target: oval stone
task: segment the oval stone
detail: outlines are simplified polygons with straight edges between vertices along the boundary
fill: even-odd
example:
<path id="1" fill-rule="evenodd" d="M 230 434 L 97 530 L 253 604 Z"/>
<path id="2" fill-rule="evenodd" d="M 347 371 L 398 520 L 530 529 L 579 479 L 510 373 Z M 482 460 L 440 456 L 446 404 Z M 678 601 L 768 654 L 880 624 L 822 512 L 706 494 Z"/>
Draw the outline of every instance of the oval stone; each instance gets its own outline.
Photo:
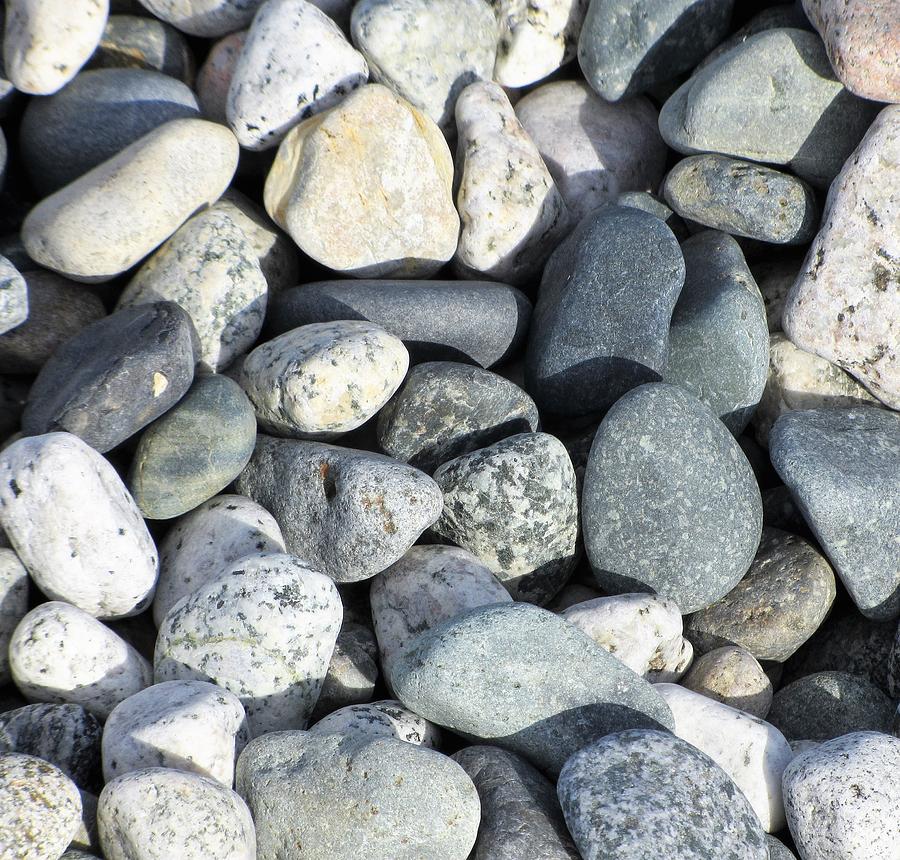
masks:
<path id="1" fill-rule="evenodd" d="M 698 657 L 680 683 L 688 689 L 764 720 L 771 706 L 773 694 L 772 683 L 757 660 L 749 651 L 737 646 L 722 646 Z"/>

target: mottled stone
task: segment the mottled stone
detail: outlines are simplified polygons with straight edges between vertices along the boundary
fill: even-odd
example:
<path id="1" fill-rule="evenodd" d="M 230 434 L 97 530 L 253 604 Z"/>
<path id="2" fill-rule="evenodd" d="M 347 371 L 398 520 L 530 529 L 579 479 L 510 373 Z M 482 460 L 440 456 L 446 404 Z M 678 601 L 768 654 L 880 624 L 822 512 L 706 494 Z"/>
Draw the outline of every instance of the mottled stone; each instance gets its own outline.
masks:
<path id="1" fill-rule="evenodd" d="M 538 148 L 575 222 L 603 203 L 613 202 L 620 192 L 656 190 L 664 174 L 667 150 L 659 134 L 656 109 L 644 98 L 630 99 L 613 105 L 598 97 L 584 81 L 554 81 L 530 92 L 516 104 L 516 115 Z"/>
<path id="2" fill-rule="evenodd" d="M 28 611 L 29 595 L 29 578 L 27 570 L 13 550 L 2 545 L 6 542 L 0 537 L 0 685 L 7 684 L 11 679 L 8 656 L 8 646 L 13 630 Z"/>
<path id="3" fill-rule="evenodd" d="M 28 290 L 25 279 L 16 268 L 6 257 L 0 256 L 0 336 L 24 323 L 29 315 Z"/>
<path id="4" fill-rule="evenodd" d="M 580 750 L 565 764 L 557 789 L 566 823 L 583 858 L 593 860 L 615 857 L 619 860 L 642 860 L 647 857 L 688 858 L 714 857 L 718 860 L 767 860 L 768 854 L 764 831 L 748 800 L 723 769 L 704 753 L 677 737 L 657 731 L 637 730 L 611 734 Z"/>
<path id="5" fill-rule="evenodd" d="M 344 623 L 338 635 L 321 691 L 315 707 L 310 717 L 310 722 L 316 722 L 342 708 L 372 702 L 380 674 L 377 658 L 378 648 L 374 633 L 366 626 L 347 620 L 351 613 L 345 605 Z"/>
<path id="6" fill-rule="evenodd" d="M 385 700 L 368 704 L 354 705 L 334 711 L 311 727 L 310 732 L 322 734 L 358 734 L 369 738 L 388 737 L 416 745 L 431 748 L 438 747 L 440 740 L 440 730 L 426 720 L 403 706 L 401 702 L 394 700 Z"/>
<path id="7" fill-rule="evenodd" d="M 168 860 L 176 850 L 180 860 L 253 860 L 257 857 L 254 825 L 250 810 L 238 794 L 215 780 L 196 774 L 165 768 L 154 767 L 129 772 L 108 783 L 100 795 L 98 807 L 98 828 L 100 841 L 106 860 Z"/>
<path id="8" fill-rule="evenodd" d="M 30 611 L 17 626 L 10 643 L 10 664 L 14 683 L 29 701 L 80 705 L 103 721 L 117 704 L 152 683 L 152 667 L 138 652 L 106 626 L 75 606 L 60 602 L 46 602 Z"/>
<path id="9" fill-rule="evenodd" d="M 771 705 L 773 694 L 772 683 L 757 660 L 749 651 L 737 646 L 722 646 L 702 655 L 695 660 L 681 682 L 685 688 L 761 719 L 765 719 Z"/>
<path id="10" fill-rule="evenodd" d="M 195 86 L 198 101 L 204 115 L 207 119 L 227 125 L 227 103 L 230 86 L 236 66 L 248 34 L 248 30 L 239 30 L 223 37 L 212 45 L 203 64 L 198 71 Z"/>
<path id="11" fill-rule="evenodd" d="M 788 825 L 801 857 L 819 860 L 873 860 L 892 857 L 897 854 L 896 823 L 900 815 L 900 785 L 896 778 L 900 762 L 900 739 L 873 732 L 857 732 L 830 741 L 795 758 L 784 773 L 784 795 Z"/>
<path id="12" fill-rule="evenodd" d="M 314 442 L 275 439 L 259 434 L 255 455 L 237 481 L 237 489 L 271 512 L 283 531 L 287 549 L 339 582 L 352 582 L 370 578 L 399 559 L 440 515 L 442 499 L 439 487 L 426 474 L 381 455 Z"/>
<path id="13" fill-rule="evenodd" d="M 86 69 L 107 68 L 130 68 L 157 71 L 190 85 L 194 82 L 195 62 L 188 42 L 180 32 L 170 25 L 151 17 L 125 14 L 115 14 L 109 16 L 97 48 L 86 65 Z"/>
<path id="14" fill-rule="evenodd" d="M 900 616 L 900 575 L 896 538 L 900 531 L 900 414 L 870 407 L 850 409 L 822 409 L 788 413 L 780 417 L 770 433 L 769 446 L 772 462 L 791 492 L 809 526 L 861 612 L 871 619 L 884 620 Z"/>
<path id="15" fill-rule="evenodd" d="M 156 17 L 172 25 L 187 35 L 208 38 L 216 38 L 248 26 L 264 0 L 139 0 L 140 5 Z"/>

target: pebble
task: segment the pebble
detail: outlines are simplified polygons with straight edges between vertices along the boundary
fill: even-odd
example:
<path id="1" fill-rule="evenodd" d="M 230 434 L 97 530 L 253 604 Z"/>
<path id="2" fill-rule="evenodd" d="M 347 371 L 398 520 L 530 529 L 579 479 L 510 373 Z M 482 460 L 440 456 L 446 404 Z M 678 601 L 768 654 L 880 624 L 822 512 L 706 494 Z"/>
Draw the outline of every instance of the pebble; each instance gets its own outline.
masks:
<path id="1" fill-rule="evenodd" d="M 782 773 L 794 755 L 786 739 L 776 727 L 752 715 L 675 684 L 657 684 L 655 688 L 669 706 L 675 718 L 675 734 L 710 757 L 729 775 L 749 802 L 766 832 L 778 832 L 785 823 L 782 792 Z"/>
<path id="2" fill-rule="evenodd" d="M 285 550 L 281 530 L 272 515 L 262 507 L 244 496 L 228 494 L 216 496 L 201 504 L 175 522 L 159 545 L 159 575 L 152 610 L 154 623 L 159 627 L 167 613 L 178 601 L 215 578 L 229 566 L 240 559 L 255 553 L 278 554 Z"/>
<path id="3" fill-rule="evenodd" d="M 644 383 L 658 380 L 666 365 L 670 319 L 685 277 L 685 263 L 674 235 L 657 217 L 630 207 L 604 206 L 585 218 L 571 235 L 554 251 L 545 267 L 532 320 L 525 360 L 525 386 L 540 408 L 555 414 L 578 415 L 605 411 L 626 392 Z"/>
<path id="4" fill-rule="evenodd" d="M 27 320 L 29 315 L 28 289 L 25 279 L 11 262 L 6 257 L 0 256 L 0 336 L 19 326 Z"/>
<path id="5" fill-rule="evenodd" d="M 636 673 L 651 682 L 676 681 L 685 673 L 693 657 L 692 645 L 682 636 L 682 618 L 678 608 L 673 601 L 646 594 L 624 594 L 611 597 L 600 597 L 572 605 L 562 612 L 563 617 L 590 636 L 596 643 L 613 655 Z"/>
<path id="6" fill-rule="evenodd" d="M 481 818 L 474 856 L 478 860 L 518 860 L 526 856 L 532 860 L 581 860 L 566 828 L 553 784 L 520 756 L 493 746 L 464 747 L 451 757 L 461 765 L 476 786 L 481 804 Z"/>
<path id="7" fill-rule="evenodd" d="M 326 440 L 360 427 L 383 407 L 401 384 L 409 365 L 409 355 L 399 338 L 365 321 L 345 320 L 335 322 L 310 324 L 289 331 L 256 347 L 247 357 L 241 371 L 241 383 L 255 408 L 261 430 L 281 436 Z"/>
<path id="8" fill-rule="evenodd" d="M 9 654 L 13 680 L 28 701 L 80 705 L 101 720 L 105 720 L 117 704 L 152 683 L 152 667 L 138 652 L 106 626 L 82 610 L 67 603 L 52 601 L 41 604 L 26 615 L 14 631 L 10 644 Z"/>
<path id="9" fill-rule="evenodd" d="M 443 493 L 443 512 L 432 528 L 435 534 L 470 551 L 492 571 L 514 598 L 541 604 L 548 602 L 569 578 L 577 560 L 578 500 L 575 474 L 567 450 L 556 437 L 543 433 L 522 433 L 446 462 L 435 471 L 434 479 Z"/>
<path id="10" fill-rule="evenodd" d="M 214 208 L 191 218 L 140 268 L 120 296 L 117 309 L 161 301 L 171 301 L 179 305 L 192 319 L 199 341 L 199 359 L 204 369 L 218 373 L 254 346 L 261 331 L 267 303 L 267 284 L 256 253 L 243 231 L 227 213 Z"/>
<path id="11" fill-rule="evenodd" d="M 482 0 L 362 0 L 354 5 L 351 20 L 351 37 L 370 65 L 373 79 L 387 86 L 433 120 L 445 133 L 452 132 L 454 123 L 454 106 L 462 90 L 475 80 L 491 81 L 497 44 L 497 23 L 490 5 Z"/>
<path id="12" fill-rule="evenodd" d="M 599 95 L 611 102 L 648 91 L 691 69 L 728 34 L 734 0 L 712 3 L 695 0 L 596 0 L 589 8 L 578 40 L 578 61 L 585 78 Z"/>
<path id="13" fill-rule="evenodd" d="M 105 68 L 127 68 L 157 71 L 181 81 L 189 86 L 194 84 L 195 61 L 188 42 L 180 32 L 170 25 L 151 17 L 132 15 L 112 14 L 108 19 L 96 50 L 86 65 L 86 69 Z"/>
<path id="14" fill-rule="evenodd" d="M 720 600 L 692 615 L 686 624 L 686 634 L 702 653 L 731 643 L 741 646 L 759 660 L 784 662 L 815 633 L 830 612 L 836 595 L 835 577 L 830 565 L 820 552 L 803 538 L 775 528 L 765 527 L 754 560 L 743 579 Z"/>
<path id="15" fill-rule="evenodd" d="M 226 101 L 226 117 L 241 146 L 256 151 L 275 147 L 290 129 L 299 122 L 338 104 L 348 93 L 367 82 L 369 69 L 363 56 L 351 46 L 338 26 L 320 9 L 305 0 L 271 0 L 262 6 L 254 19 L 235 66 Z"/>
<path id="16" fill-rule="evenodd" d="M 411 280 L 338 280 L 309 283 L 274 296 L 269 306 L 267 324 L 274 333 L 279 334 L 302 325 L 348 319 L 367 320 L 403 340 L 413 363 L 436 360 L 449 360 L 475 364 L 485 368 L 494 366 L 519 352 L 527 333 L 532 307 L 525 295 L 512 286 L 485 281 Z"/>
<path id="17" fill-rule="evenodd" d="M 197 98 L 205 118 L 227 126 L 227 103 L 230 86 L 238 60 L 248 35 L 249 30 L 239 30 L 223 37 L 212 45 L 206 58 L 198 71 L 195 86 Z"/>
<path id="18" fill-rule="evenodd" d="M 892 409 L 900 409 L 900 365 L 897 332 L 900 327 L 900 241 L 895 233 L 896 199 L 893 190 L 900 179 L 900 106 L 886 107 L 873 122 L 856 151 L 849 157 L 830 189 L 820 230 L 809 250 L 800 273 L 784 304 L 783 329 L 797 347 L 824 357 L 858 378 L 877 397 Z"/>
<path id="19" fill-rule="evenodd" d="M 646 191 L 626 191 L 620 193 L 613 202 L 620 206 L 629 206 L 646 212 L 662 220 L 670 229 L 680 242 L 688 238 L 689 233 L 683 220 L 658 197 Z"/>
<path id="20" fill-rule="evenodd" d="M 665 372 L 666 381 L 680 385 L 709 407 L 735 436 L 741 433 L 755 413 L 765 387 L 769 354 L 769 339 L 762 297 L 737 242 L 725 233 L 709 230 L 693 236 L 681 244 L 686 270 L 685 281 L 673 313 L 669 337 L 669 357 Z"/>
<path id="21" fill-rule="evenodd" d="M 53 433 L 17 440 L 0 453 L 0 524 L 37 586 L 51 599 L 64 600 L 99 618 L 117 618 L 138 614 L 151 604 L 157 573 L 157 552 L 139 510 L 112 465 L 75 436 L 65 433 Z"/>
<path id="22" fill-rule="evenodd" d="M 765 719 L 771 706 L 773 691 L 772 683 L 755 657 L 748 651 L 738 646 L 722 646 L 699 656 L 681 681 L 683 687 L 761 719 Z"/>
<path id="23" fill-rule="evenodd" d="M 288 550 L 338 582 L 345 583 L 368 579 L 398 560 L 440 515 L 442 502 L 441 490 L 426 474 L 382 455 L 313 442 L 277 439 L 259 434 L 255 453 L 237 481 L 237 490 L 271 511 L 282 530 Z"/>
<path id="24" fill-rule="evenodd" d="M 683 218 L 730 234 L 775 244 L 799 245 L 808 243 L 817 232 L 820 213 L 815 193 L 809 185 L 796 177 L 767 167 L 715 154 L 693 155 L 677 163 L 667 175 L 663 190 L 666 201 Z"/>
<path id="25" fill-rule="evenodd" d="M 14 629 L 28 611 L 29 595 L 29 581 L 28 572 L 14 551 L 4 546 L 0 546 L 0 685 L 7 684 L 11 679 L 8 656 L 8 645 Z"/>
<path id="26" fill-rule="evenodd" d="M 670 734 L 651 730 L 631 730 L 605 736 L 585 747 L 570 758 L 561 774 L 557 789 L 565 821 L 584 860 L 615 857 L 629 860 L 646 857 L 697 858 L 715 857 L 719 860 L 767 860 L 768 854 L 764 831 L 748 800 L 720 765 L 691 744 Z"/>
<path id="27" fill-rule="evenodd" d="M 886 410 L 863 407 L 851 409 L 822 409 L 788 413 L 780 417 L 770 433 L 769 448 L 772 461 L 794 497 L 810 527 L 860 612 L 874 620 L 894 619 L 900 614 L 900 566 L 897 562 L 896 536 L 900 533 L 900 500 L 897 477 L 900 466 L 900 415 Z"/>
<path id="28" fill-rule="evenodd" d="M 371 738 L 388 737 L 416 745 L 431 748 L 438 747 L 440 740 L 440 730 L 426 720 L 404 707 L 401 702 L 394 700 L 384 700 L 367 704 L 354 705 L 336 710 L 323 718 L 310 728 L 310 732 L 322 734 L 354 734 Z"/>
<path id="29" fill-rule="evenodd" d="M 5 75 L 19 91 L 33 95 L 49 95 L 56 92 L 71 80 L 94 52 L 105 26 L 109 9 L 109 0 L 7 0 L 3 50 Z"/>
<path id="30" fill-rule="evenodd" d="M 244 708 L 235 693 L 206 682 L 174 680 L 153 685 L 124 700 L 109 715 L 103 730 L 102 757 L 104 781 L 108 782 L 127 773 L 151 767 L 162 767 L 201 774 L 230 788 L 233 782 L 235 761 L 250 739 Z"/>
<path id="31" fill-rule="evenodd" d="M 470 779 L 458 764 L 430 749 L 389 738 L 372 738 L 359 733 L 341 735 L 306 732 L 284 732 L 255 738 L 242 753 L 237 765 L 237 789 L 253 811 L 256 824 L 259 857 L 289 857 L 300 844 L 309 860 L 358 860 L 361 856 L 396 860 L 466 860 L 475 841 L 480 815 L 478 795 Z"/>
<path id="32" fill-rule="evenodd" d="M 683 614 L 698 611 L 724 596 L 738 583 L 753 562 L 762 528 L 762 508 L 759 490 L 747 459 L 727 429 L 704 405 L 676 386 L 660 383 L 643 386 L 622 397 L 607 414 L 597 431 L 586 468 L 582 506 L 582 525 L 587 554 L 599 586 L 613 593 L 635 592 L 636 586 L 674 600 Z"/>
<path id="33" fill-rule="evenodd" d="M 185 118 L 166 122 L 31 209 L 22 227 L 22 237 L 29 256 L 40 265 L 80 281 L 106 281 L 132 267 L 165 240 L 196 210 L 215 201 L 230 183 L 237 164 L 239 147 L 230 130 L 205 120 Z M 147 194 L 147 187 L 155 189 L 152 195 Z"/>
<path id="34" fill-rule="evenodd" d="M 900 789 L 896 777 L 900 762 L 900 739 L 874 732 L 856 732 L 827 742 L 795 758 L 784 773 L 785 808 L 790 831 L 801 857 L 819 860 L 873 860 L 895 857 L 897 852 L 896 823 L 900 815 Z"/>
<path id="35" fill-rule="evenodd" d="M 199 117 L 199 108 L 195 95 L 185 83 L 156 71 L 117 68 L 82 72 L 58 93 L 47 98 L 30 100 L 23 116 L 20 134 L 22 160 L 34 187 L 44 196 L 55 192 L 74 181 L 160 126 L 172 120 Z"/>
<path id="36" fill-rule="evenodd" d="M 184 34 L 206 38 L 217 38 L 248 26 L 264 0 L 139 0 L 141 6 L 157 18 L 172 25 Z"/>
<path id="37" fill-rule="evenodd" d="M 769 851 L 769 860 L 796 860 L 794 853 L 779 840 L 773 836 L 767 834 L 766 841 Z"/>
<path id="38" fill-rule="evenodd" d="M 129 772 L 108 783 L 99 797 L 98 826 L 100 841 L 106 860 L 164 860 L 171 857 L 173 846 L 177 846 L 179 860 L 205 860 L 214 856 L 218 860 L 254 860 L 257 856 L 253 819 L 247 806 L 238 794 L 216 781 L 197 774 L 165 768 L 152 767 Z"/>
<path id="39" fill-rule="evenodd" d="M 76 785 L 52 764 L 30 755 L 8 753 L 0 755 L 0 830 L 0 855 L 17 860 L 49 860 L 60 857 L 77 831 L 81 818 L 81 801 Z"/>
<path id="40" fill-rule="evenodd" d="M 275 222 L 285 229 L 304 252 L 325 267 L 359 277 L 429 277 L 454 255 L 460 223 L 451 197 L 453 168 L 451 155 L 439 128 L 410 104 L 378 83 L 358 88 L 334 108 L 296 126 L 281 143 L 263 190 L 266 209 Z"/>
<path id="41" fill-rule="evenodd" d="M 526 603 L 501 603 L 472 609 L 416 636 L 395 662 L 390 676 L 395 694 L 405 705 L 425 718 L 470 740 L 492 743 L 519 754 L 548 774 L 557 774 L 568 757 L 597 737 L 630 728 L 671 728 L 674 724 L 667 706 L 651 686 L 579 630 L 555 614 Z"/>
<path id="42" fill-rule="evenodd" d="M 602 204 L 615 201 L 620 192 L 656 190 L 663 178 L 667 153 L 657 126 L 657 112 L 650 102 L 642 97 L 611 104 L 599 97 L 583 81 L 557 81 L 537 87 L 518 102 L 515 109 L 520 122 L 539 150 L 562 196 L 574 223 Z"/>
<path id="43" fill-rule="evenodd" d="M 345 604 L 344 622 L 337 638 L 320 694 L 310 718 L 310 722 L 316 722 L 342 708 L 371 702 L 379 679 L 379 666 L 377 660 L 378 648 L 374 634 L 369 628 L 347 620 L 351 613 Z"/>
<path id="44" fill-rule="evenodd" d="M 188 313 L 172 302 L 156 302 L 151 304 L 122 309 L 87 326 L 61 345 L 42 367 L 31 389 L 22 418 L 22 430 L 33 435 L 60 430 L 76 435 L 101 453 L 111 450 L 170 409 L 189 390 L 198 353 L 197 335 Z"/>

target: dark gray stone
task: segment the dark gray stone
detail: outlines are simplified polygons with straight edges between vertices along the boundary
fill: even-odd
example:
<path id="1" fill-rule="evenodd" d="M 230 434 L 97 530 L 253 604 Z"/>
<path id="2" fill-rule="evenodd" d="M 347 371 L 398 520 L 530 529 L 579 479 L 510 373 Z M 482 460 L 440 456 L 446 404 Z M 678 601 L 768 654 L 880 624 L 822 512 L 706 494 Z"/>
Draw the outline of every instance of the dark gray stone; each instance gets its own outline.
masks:
<path id="1" fill-rule="evenodd" d="M 59 92 L 46 98 L 31 99 L 23 116 L 20 132 L 22 161 L 35 188 L 44 196 L 51 194 L 84 174 L 162 124 L 175 119 L 201 116 L 196 98 L 185 84 L 164 74 L 140 69 L 102 69 L 81 73 Z"/>
<path id="2" fill-rule="evenodd" d="M 101 453 L 108 451 L 137 432 L 177 403 L 191 385 L 199 348 L 197 336 L 190 318 L 182 308 L 172 302 L 159 302 L 118 311 L 86 327 L 61 345 L 44 365 L 32 386 L 22 420 L 23 431 L 30 436 L 55 431 L 66 431 L 78 436 Z"/>
<path id="3" fill-rule="evenodd" d="M 256 420 L 253 408 L 240 386 L 228 377 L 212 374 L 197 377 L 186 395 L 172 408 L 143 432 L 131 465 L 128 486 L 144 517 L 151 519 L 170 519 L 192 510 L 228 486 L 246 466 L 253 452 L 256 440 Z"/>
<path id="4" fill-rule="evenodd" d="M 7 376 L 0 376 L 0 443 L 18 430 L 21 414 L 25 405 L 29 388 L 28 382 L 20 378 Z"/>
<path id="5" fill-rule="evenodd" d="M 450 756 L 464 769 L 475 784 L 481 804 L 481 821 L 472 860 L 571 860 L 582 860 L 566 828 L 553 784 L 524 759 L 517 755 L 499 748 L 486 745 L 467 747 Z"/>
<path id="6" fill-rule="evenodd" d="M 6 257 L 0 256 L 0 336 L 22 324 L 28 318 L 28 292 L 25 280 L 13 264 Z M 0 182 L 2 182 L 2 170 L 5 153 L 5 144 L 0 137 Z"/>
<path id="7" fill-rule="evenodd" d="M 753 414 L 765 388 L 769 362 L 769 339 L 763 300 L 738 244 L 724 232 L 704 231 L 686 241 L 682 246 L 686 269 L 685 283 L 674 311 L 669 336 L 669 360 L 665 375 L 666 380 L 682 386 L 709 407 L 736 437 L 745 428 Z"/>
<path id="8" fill-rule="evenodd" d="M 705 860 L 767 860 L 769 855 L 764 831 L 751 805 L 726 772 L 704 753 L 682 739 L 657 731 L 638 730 L 609 735 L 578 752 L 565 764 L 557 788 L 565 819 L 584 860 L 644 860 L 649 857 Z"/>
<path id="9" fill-rule="evenodd" d="M 503 603 L 474 608 L 430 629 L 415 638 L 397 660 L 390 673 L 395 693 L 410 710 L 473 741 L 484 741 L 518 753 L 545 772 L 555 776 L 569 756 L 600 736 L 630 728 L 674 728 L 670 710 L 652 686 L 560 616 L 526 603 Z"/>
<path id="10" fill-rule="evenodd" d="M 631 207 L 604 206 L 587 215 L 568 239 L 557 248 L 546 264 L 533 317 L 526 356 L 525 386 L 540 408 L 562 415 L 578 416 L 606 410 L 623 394 L 638 385 L 660 379 L 668 353 L 668 331 L 673 310 L 684 281 L 684 261 L 677 241 L 669 228 L 655 216 Z"/>
<path id="11" fill-rule="evenodd" d="M 8 149 L 5 135 L 0 127 L 0 189 L 2 189 L 4 183 L 7 163 Z"/>
<path id="12" fill-rule="evenodd" d="M 766 839 L 769 851 L 769 860 L 796 860 L 794 853 L 777 838 L 767 834 Z"/>
<path id="13" fill-rule="evenodd" d="M 587 81 L 598 94 L 610 102 L 643 93 L 690 69 L 723 39 L 728 32 L 734 0 L 592 0 L 581 30 L 578 45 L 578 60 Z"/>
<path id="14" fill-rule="evenodd" d="M 614 202 L 618 205 L 639 209 L 653 215 L 666 223 L 678 240 L 682 241 L 687 238 L 689 234 L 686 225 L 679 215 L 671 210 L 664 202 L 649 192 L 641 191 L 628 191 L 619 194 Z"/>
<path id="15" fill-rule="evenodd" d="M 746 576 L 722 599 L 691 616 L 685 626 L 685 635 L 701 654 L 727 644 L 741 645 L 759 660 L 785 661 L 814 634 L 830 611 L 836 592 L 834 573 L 824 557 L 802 538 L 776 529 L 764 528 L 757 554 Z"/>
<path id="16" fill-rule="evenodd" d="M 532 310 L 529 300 L 516 288 L 501 283 L 470 281 L 364 280 L 315 281 L 271 297 L 266 323 L 274 335 L 308 323 L 353 319 L 371 321 L 403 340 L 413 363 L 436 360 L 462 361 L 490 367 L 515 355 L 524 341 Z"/>
<path id="17" fill-rule="evenodd" d="M 871 619 L 886 620 L 900 616 L 900 549 L 896 540 L 900 530 L 900 414 L 871 406 L 848 409 L 822 409 L 788 412 L 779 418 L 770 432 L 769 449 L 773 464 L 791 492 L 802 513 L 860 611 Z"/>
<path id="18" fill-rule="evenodd" d="M 599 586 L 611 594 L 647 591 L 675 600 L 682 613 L 691 613 L 710 605 L 729 592 L 749 569 L 759 543 L 762 525 L 762 508 L 759 490 L 749 463 L 734 438 L 708 408 L 682 389 L 664 382 L 642 386 L 624 396 L 607 414 L 597 431 L 586 470 L 582 503 L 582 524 L 587 554 Z"/>
<path id="19" fill-rule="evenodd" d="M 195 61 L 184 35 L 172 26 L 154 18 L 135 15 L 110 15 L 108 19 L 96 50 L 84 68 L 88 69 L 107 68 L 134 68 L 156 71 L 177 79 L 190 86 L 194 81 Z"/>

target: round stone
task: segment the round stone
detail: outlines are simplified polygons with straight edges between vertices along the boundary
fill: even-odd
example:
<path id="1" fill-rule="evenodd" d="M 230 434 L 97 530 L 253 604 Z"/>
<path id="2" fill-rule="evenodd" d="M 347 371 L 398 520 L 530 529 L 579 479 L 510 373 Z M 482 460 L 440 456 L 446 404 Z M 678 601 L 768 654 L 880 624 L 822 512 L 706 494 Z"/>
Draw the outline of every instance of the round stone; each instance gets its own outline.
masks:
<path id="1" fill-rule="evenodd" d="M 108 19 L 96 50 L 86 65 L 86 69 L 109 68 L 129 68 L 157 71 L 191 86 L 194 80 L 195 60 L 187 41 L 181 33 L 170 25 L 151 17 L 134 14 L 112 14 Z"/>
<path id="2" fill-rule="evenodd" d="M 29 597 L 29 579 L 28 572 L 15 552 L 7 547 L 0 546 L 0 685 L 8 683 L 11 679 L 8 656 L 8 645 L 14 629 L 28 611 Z M 0 539 L 0 545 L 4 540 Z"/>
<path id="3" fill-rule="evenodd" d="M 388 737 L 416 745 L 431 748 L 438 747 L 440 740 L 440 732 L 438 728 L 413 712 L 403 707 L 401 702 L 394 700 L 384 700 L 367 704 L 354 705 L 336 710 L 313 725 L 308 731 L 323 734 L 359 734 L 369 738 Z"/>
<path id="4" fill-rule="evenodd" d="M 765 719 L 771 706 L 773 695 L 772 683 L 757 660 L 749 651 L 737 646 L 722 646 L 698 657 L 681 681 L 683 687 L 761 719 Z"/>

